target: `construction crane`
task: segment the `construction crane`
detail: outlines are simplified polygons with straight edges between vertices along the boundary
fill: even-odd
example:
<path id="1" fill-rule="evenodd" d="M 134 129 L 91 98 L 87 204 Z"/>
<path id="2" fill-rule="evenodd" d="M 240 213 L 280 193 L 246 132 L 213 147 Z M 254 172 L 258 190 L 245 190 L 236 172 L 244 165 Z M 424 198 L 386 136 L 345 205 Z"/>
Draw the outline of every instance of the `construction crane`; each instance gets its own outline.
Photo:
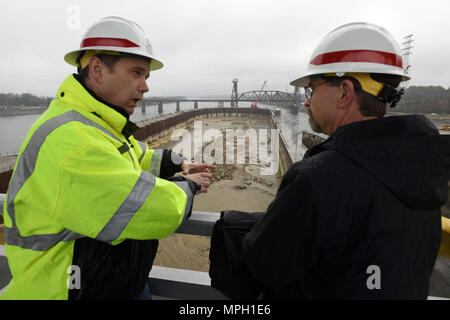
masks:
<path id="1" fill-rule="evenodd" d="M 257 103 L 259 102 L 261 95 L 262 92 L 267 82 L 267 80 L 265 80 L 260 90 L 258 96 L 257 94 L 257 98 L 253 104 L 251 104 L 252 109 L 253 108 L 257 107 Z"/>

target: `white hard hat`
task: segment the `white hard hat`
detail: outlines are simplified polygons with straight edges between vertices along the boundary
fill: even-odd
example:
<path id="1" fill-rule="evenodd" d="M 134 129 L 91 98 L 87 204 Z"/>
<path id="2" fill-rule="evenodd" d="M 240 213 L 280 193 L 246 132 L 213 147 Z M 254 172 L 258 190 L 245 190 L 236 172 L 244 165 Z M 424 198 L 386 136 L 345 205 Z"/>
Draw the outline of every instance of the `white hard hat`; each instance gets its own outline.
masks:
<path id="1" fill-rule="evenodd" d="M 71 65 L 78 66 L 78 60 L 81 52 L 89 50 L 116 52 L 140 56 L 151 60 L 150 65 L 150 70 L 156 70 L 163 67 L 163 63 L 153 57 L 153 50 L 150 42 L 143 30 L 139 25 L 129 20 L 118 17 L 105 17 L 92 25 L 87 31 L 82 38 L 79 50 L 72 51 L 65 55 L 64 60 Z"/>
<path id="2" fill-rule="evenodd" d="M 291 85 L 301 87 L 307 87 L 311 78 L 315 76 L 326 74 L 333 74 L 338 76 L 342 76 L 346 73 L 374 73 L 400 76 L 402 81 L 406 81 L 410 79 L 403 69 L 403 61 L 399 44 L 395 41 L 390 33 L 385 29 L 379 26 L 373 24 L 361 22 L 356 22 L 340 26 L 329 33 L 324 37 L 312 54 L 308 65 L 306 74 L 290 83 Z"/>

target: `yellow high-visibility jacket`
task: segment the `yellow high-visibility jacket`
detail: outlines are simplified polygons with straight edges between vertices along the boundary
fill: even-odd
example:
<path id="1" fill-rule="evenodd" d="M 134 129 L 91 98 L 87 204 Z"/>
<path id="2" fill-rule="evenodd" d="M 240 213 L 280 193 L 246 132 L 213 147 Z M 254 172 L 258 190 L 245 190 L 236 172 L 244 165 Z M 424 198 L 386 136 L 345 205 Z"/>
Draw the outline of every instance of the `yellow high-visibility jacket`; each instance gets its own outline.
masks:
<path id="1" fill-rule="evenodd" d="M 145 240 L 165 238 L 172 234 L 188 216 L 192 208 L 193 194 L 192 182 L 186 181 L 172 182 L 159 178 L 162 150 L 151 150 L 144 144 L 127 135 L 137 127 L 125 117 L 93 96 L 72 74 L 62 84 L 57 93 L 57 97 L 31 127 L 21 148 L 10 183 L 4 207 L 5 247 L 12 278 L 1 299 L 67 299 L 75 240 L 87 237 L 117 246 L 127 239 Z"/>

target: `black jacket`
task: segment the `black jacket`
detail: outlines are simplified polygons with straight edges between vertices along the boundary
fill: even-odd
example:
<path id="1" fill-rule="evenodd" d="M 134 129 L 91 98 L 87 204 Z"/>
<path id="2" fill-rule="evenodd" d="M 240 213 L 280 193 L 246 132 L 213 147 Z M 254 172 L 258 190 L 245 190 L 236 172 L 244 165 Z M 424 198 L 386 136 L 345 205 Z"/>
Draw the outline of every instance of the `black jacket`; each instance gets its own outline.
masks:
<path id="1" fill-rule="evenodd" d="M 258 222 L 243 242 L 247 265 L 253 276 L 269 289 L 266 298 L 299 299 L 425 299 L 428 293 L 430 277 L 440 245 L 441 233 L 441 219 L 440 208 L 447 200 L 447 182 L 450 176 L 450 136 L 440 135 L 432 123 L 422 115 L 390 117 L 353 123 L 341 127 L 324 142 L 309 150 L 302 161 L 295 163 L 284 176 L 275 200 L 270 205 L 264 218 Z M 374 287 L 374 276 L 378 276 L 380 288 Z M 379 272 L 374 271 L 371 266 L 379 267 Z"/>

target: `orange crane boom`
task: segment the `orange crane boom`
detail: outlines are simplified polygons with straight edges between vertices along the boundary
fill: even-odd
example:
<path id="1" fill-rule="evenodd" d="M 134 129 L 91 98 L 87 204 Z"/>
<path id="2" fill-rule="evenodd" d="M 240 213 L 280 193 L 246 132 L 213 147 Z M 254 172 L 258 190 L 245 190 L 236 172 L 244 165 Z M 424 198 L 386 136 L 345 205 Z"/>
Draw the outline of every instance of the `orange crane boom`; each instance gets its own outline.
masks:
<path id="1" fill-rule="evenodd" d="M 257 107 L 257 103 L 259 102 L 261 95 L 262 92 L 267 82 L 267 80 L 265 80 L 260 90 L 258 96 L 257 94 L 257 98 L 253 104 L 251 104 L 251 107 Z"/>

